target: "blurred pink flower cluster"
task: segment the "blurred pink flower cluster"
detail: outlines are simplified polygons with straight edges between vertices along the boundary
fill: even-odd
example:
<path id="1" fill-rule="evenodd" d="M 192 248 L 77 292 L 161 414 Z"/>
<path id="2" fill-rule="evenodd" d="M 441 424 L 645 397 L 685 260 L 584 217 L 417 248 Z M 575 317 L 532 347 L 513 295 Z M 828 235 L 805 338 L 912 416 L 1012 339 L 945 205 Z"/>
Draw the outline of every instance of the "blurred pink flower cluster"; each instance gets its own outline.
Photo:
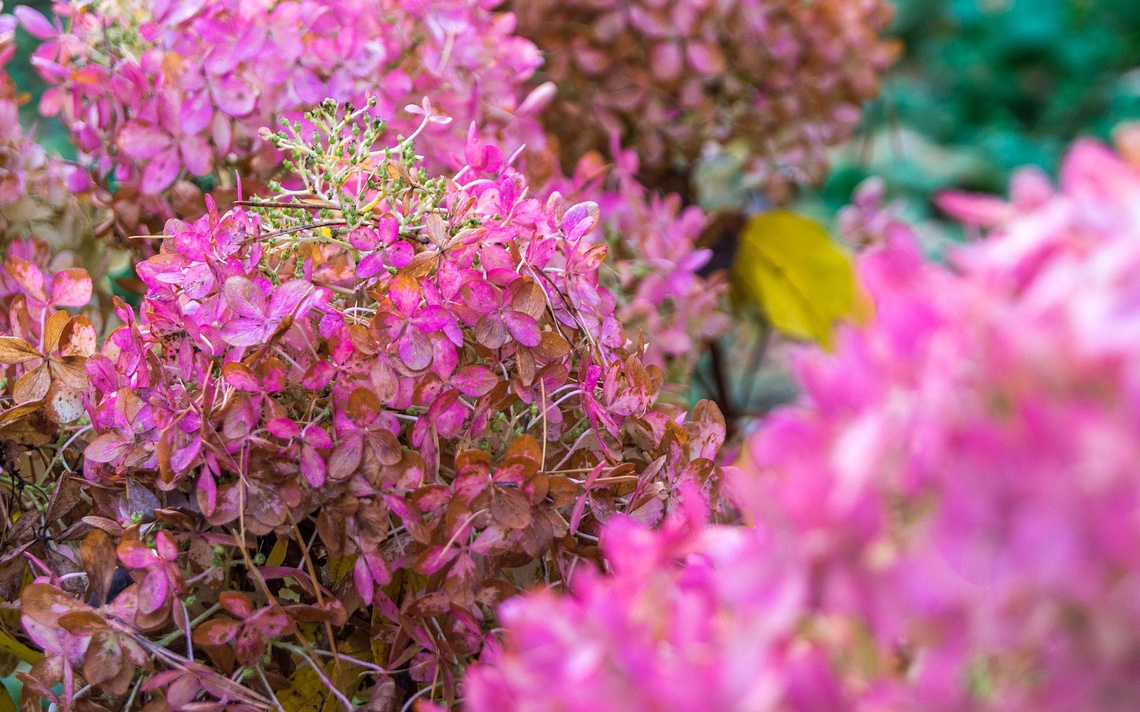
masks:
<path id="1" fill-rule="evenodd" d="M 510 4 L 519 18 L 519 31 L 542 48 L 546 62 L 536 79 L 553 81 L 559 87 L 555 104 L 544 116 L 548 130 L 558 138 L 564 163 L 568 165 L 590 149 L 604 150 L 614 132 L 643 158 L 645 173 L 660 175 L 692 164 L 708 142 L 724 145 L 737 140 L 746 143 L 759 179 L 777 197 L 791 185 L 819 179 L 826 166 L 824 150 L 848 137 L 860 118 L 860 105 L 878 94 L 880 75 L 896 56 L 896 46 L 881 36 L 894 11 L 885 0 L 573 0 L 519 0 Z"/>
<path id="2" fill-rule="evenodd" d="M 775 413 L 749 444 L 729 485 L 750 526 L 744 531 L 676 525 L 656 534 L 618 523 L 603 533 L 615 571 L 611 580 L 579 579 L 564 599 L 543 593 L 504 607 L 505 646 L 468 677 L 470 710 L 740 709 L 757 710 L 1126 710 L 1140 705 L 1140 548 L 1140 440 L 1140 170 L 1099 144 L 1085 141 L 1074 146 L 1060 172 L 1059 189 L 1033 169 L 1017 175 L 1009 202 L 986 196 L 950 195 L 943 207 L 989 236 L 955 255 L 953 268 L 924 261 L 913 235 L 865 194 L 846 222 L 870 227 L 859 273 L 877 308 L 872 323 L 840 332 L 835 353 L 805 352 L 797 367 L 805 392 L 802 403 Z"/>
<path id="3" fill-rule="evenodd" d="M 421 118 L 405 108 L 430 95 L 435 112 L 457 120 L 451 128 L 438 123 L 429 126 L 428 163 L 432 168 L 456 167 L 464 146 L 463 132 L 472 120 L 497 140 L 527 135 L 523 117 L 541 106 L 541 95 L 528 106 L 519 106 L 520 87 L 540 63 L 537 47 L 514 34 L 513 16 L 491 11 L 496 3 L 485 0 L 449 0 L 426 3 L 419 0 L 242 2 L 238 0 L 161 1 L 153 3 L 115 3 L 57 2 L 51 21 L 26 5 L 15 9 L 23 27 L 41 42 L 32 62 L 52 87 L 43 98 L 40 109 L 47 115 L 59 114 L 97 177 L 139 193 L 146 203 L 170 198 L 168 191 L 180 177 L 213 175 L 230 184 L 235 171 L 247 179 L 269 179 L 283 158 L 257 135 L 261 127 L 275 128 L 281 118 L 292 120 L 327 98 L 364 106 L 369 96 L 377 100 L 371 115 L 389 122 L 390 137 L 411 134 Z M 160 201 L 155 212 L 169 214 Z"/>
<path id="4" fill-rule="evenodd" d="M 15 35 L 17 19 L 9 15 L 0 15 L 0 237 L 26 237 L 35 234 L 46 239 L 57 249 L 74 247 L 78 238 L 75 222 L 75 206 L 70 193 L 85 189 L 86 179 L 75 167 L 48 155 L 20 123 L 19 107 L 28 97 L 20 95 L 6 68 L 16 50 Z"/>

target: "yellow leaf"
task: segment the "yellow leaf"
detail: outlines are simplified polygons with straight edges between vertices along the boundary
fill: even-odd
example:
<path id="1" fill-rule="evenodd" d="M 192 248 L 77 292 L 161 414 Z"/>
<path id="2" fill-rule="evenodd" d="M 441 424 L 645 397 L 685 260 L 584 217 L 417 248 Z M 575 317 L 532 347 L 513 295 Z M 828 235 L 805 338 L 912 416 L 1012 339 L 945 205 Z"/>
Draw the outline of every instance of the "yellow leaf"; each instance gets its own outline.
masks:
<path id="1" fill-rule="evenodd" d="M 334 585 L 339 583 L 345 576 L 352 572 L 356 560 L 359 555 L 354 553 L 348 556 L 340 557 L 331 557 L 328 562 L 329 578 Z"/>
<path id="2" fill-rule="evenodd" d="M 833 242 L 824 227 L 817 222 L 786 210 L 777 210 L 752 217 L 741 232 L 739 248 L 732 269 L 732 282 L 741 297 L 755 302 L 762 307 L 775 328 L 791 336 L 814 340 L 827 348 L 831 347 L 833 323 L 838 319 L 853 315 L 856 308 L 856 290 L 852 261 L 849 255 Z"/>
<path id="3" fill-rule="evenodd" d="M 305 663 L 301 663 L 290 677 L 290 688 L 277 693 L 277 700 L 287 712 L 301 712 L 321 710 L 328 695 L 326 687 L 311 666 Z"/>
<path id="4" fill-rule="evenodd" d="M 18 641 L 0 629 L 0 651 L 9 653 L 30 664 L 34 664 L 44 657 L 43 653 L 32 649 Z"/>
<path id="5" fill-rule="evenodd" d="M 18 712 L 16 705 L 7 689 L 4 685 L 0 685 L 0 712 Z"/>
<path id="6" fill-rule="evenodd" d="M 309 663 L 297 660 L 298 667 L 290 677 L 291 686 L 277 694 L 277 699 L 287 712 L 336 712 L 343 707 Z M 351 699 L 360 687 L 364 670 L 362 666 L 340 661 L 339 665 L 340 675 L 337 674 L 338 664 L 336 660 L 328 660 L 323 666 L 326 677 L 335 684 L 340 692 Z M 355 636 L 338 644 L 338 651 L 359 659 L 368 658 L 369 640 L 365 633 L 359 632 Z"/>
<path id="7" fill-rule="evenodd" d="M 276 567 L 281 565 L 285 558 L 289 544 L 289 539 L 284 537 L 279 537 L 267 558 L 266 565 L 270 567 Z"/>

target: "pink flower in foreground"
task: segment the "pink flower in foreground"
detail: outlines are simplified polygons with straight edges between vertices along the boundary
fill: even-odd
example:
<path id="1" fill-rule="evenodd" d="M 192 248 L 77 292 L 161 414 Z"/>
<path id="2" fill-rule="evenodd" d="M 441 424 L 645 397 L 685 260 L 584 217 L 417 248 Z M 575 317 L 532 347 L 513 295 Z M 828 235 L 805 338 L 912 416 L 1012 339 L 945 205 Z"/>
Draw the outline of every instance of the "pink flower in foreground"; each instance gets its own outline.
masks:
<path id="1" fill-rule="evenodd" d="M 1097 143 L 1079 142 L 1065 161 L 1058 190 L 1048 189 L 1035 172 L 1019 175 L 1011 203 L 965 196 L 944 200 L 945 206 L 991 228 L 987 239 L 956 254 L 954 270 L 924 261 L 908 228 L 879 209 L 870 193 L 845 221 L 863 230 L 862 281 L 877 305 L 872 323 L 840 332 L 835 353 L 804 352 L 797 368 L 805 392 L 800 404 L 774 413 L 750 442 L 729 485 L 751 525 L 738 531 L 709 527 L 678 538 L 675 528 L 651 534 L 619 521 L 603 532 L 614 575 L 578 577 L 565 597 L 543 592 L 503 606 L 504 647 L 470 672 L 465 693 L 470 710 L 1017 710 L 1127 710 L 1140 705 L 1140 547 L 1140 440 L 1140 171 Z"/>

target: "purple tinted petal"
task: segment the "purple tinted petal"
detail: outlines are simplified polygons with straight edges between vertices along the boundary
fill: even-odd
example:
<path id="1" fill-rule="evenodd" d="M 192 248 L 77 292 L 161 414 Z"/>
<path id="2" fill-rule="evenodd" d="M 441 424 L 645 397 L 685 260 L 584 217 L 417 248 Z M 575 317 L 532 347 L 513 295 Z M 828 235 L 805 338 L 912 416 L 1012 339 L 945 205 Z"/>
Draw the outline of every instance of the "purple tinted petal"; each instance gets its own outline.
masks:
<path id="1" fill-rule="evenodd" d="M 190 173 L 197 176 L 209 174 L 213 167 L 213 153 L 208 141 L 204 136 L 194 134 L 185 136 L 181 140 L 179 146 L 183 164 Z"/>
<path id="2" fill-rule="evenodd" d="M 305 443 L 301 448 L 300 465 L 301 473 L 312 487 L 321 487 L 324 483 L 326 479 L 327 473 L 326 465 L 323 457 L 312 447 Z"/>
<path id="3" fill-rule="evenodd" d="M 46 40 L 57 36 L 58 32 L 51 22 L 42 14 L 36 10 L 26 5 L 16 5 L 13 10 L 21 25 L 27 32 L 37 39 Z"/>
<path id="4" fill-rule="evenodd" d="M 169 590 L 169 583 L 162 568 L 156 567 L 151 569 L 144 579 L 139 590 L 139 610 L 144 613 L 153 613 L 161 608 L 166 601 Z"/>
<path id="5" fill-rule="evenodd" d="M 291 439 L 300 435 L 300 429 L 296 422 L 287 417 L 279 417 L 271 420 L 266 424 L 266 428 L 273 436 L 285 439 Z"/>
<path id="6" fill-rule="evenodd" d="M 190 95 L 183 100 L 181 107 L 180 121 L 183 134 L 200 134 L 209 126 L 212 115 L 212 109 L 208 94 L 202 90 Z"/>
<path id="7" fill-rule="evenodd" d="M 226 323 L 222 330 L 222 335 L 224 340 L 234 346 L 245 347 L 263 344 L 271 333 L 264 321 L 249 319 L 234 319 Z"/>
<path id="8" fill-rule="evenodd" d="M 230 116 L 237 118 L 244 117 L 252 112 L 256 103 L 257 93 L 255 89 L 234 75 L 230 74 L 224 77 L 213 79 L 210 83 L 211 90 L 218 108 Z"/>
<path id="9" fill-rule="evenodd" d="M 252 319 L 266 319 L 268 311 L 264 295 L 259 287 L 249 279 L 239 276 L 234 276 L 227 279 L 224 285 L 224 293 L 228 304 L 235 314 Z"/>
<path id="10" fill-rule="evenodd" d="M 313 288 L 311 284 L 302 280 L 294 280 L 285 283 L 274 290 L 271 298 L 268 312 L 271 320 L 278 321 L 301 310 L 304 306 L 303 301 L 312 294 Z"/>
<path id="11" fill-rule="evenodd" d="M 430 365 L 432 358 L 431 340 L 421 331 L 414 327 L 409 327 L 398 343 L 398 353 L 400 358 L 407 367 L 414 370 L 421 370 Z"/>

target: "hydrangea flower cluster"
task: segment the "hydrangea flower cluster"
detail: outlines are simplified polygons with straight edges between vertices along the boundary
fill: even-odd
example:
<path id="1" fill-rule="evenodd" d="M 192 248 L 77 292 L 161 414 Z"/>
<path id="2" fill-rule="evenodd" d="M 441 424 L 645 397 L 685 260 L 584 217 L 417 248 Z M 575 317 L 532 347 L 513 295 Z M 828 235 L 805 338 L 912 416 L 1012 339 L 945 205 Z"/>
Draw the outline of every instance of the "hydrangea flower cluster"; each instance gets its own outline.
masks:
<path id="1" fill-rule="evenodd" d="M 84 358 L 82 464 L 65 443 L 60 454 L 97 494 L 83 527 L 57 538 L 55 559 L 36 563 L 37 583 L 24 592 L 24 628 L 48 656 L 29 675 L 29 689 L 58 700 L 53 684 L 73 690 L 80 676 L 111 704 L 130 694 L 148 694 L 175 709 L 197 709 L 199 695 L 263 710 L 270 694 L 312 670 L 336 696 L 399 705 L 417 690 L 449 702 L 455 698 L 457 676 L 496 624 L 493 606 L 534 582 L 557 583 L 574 571 L 601 565 L 596 542 L 602 525 L 619 512 L 651 525 L 682 506 L 707 508 L 719 502 L 720 471 L 714 460 L 726 432 L 716 405 L 701 403 L 690 414 L 657 400 L 664 375 L 624 333 L 614 295 L 598 282 L 608 249 L 585 238 L 599 220 L 596 204 L 530 198 L 524 177 L 472 131 L 464 148 L 465 165 L 451 178 L 432 177 L 408 140 L 391 149 L 373 149 L 385 129 L 361 108 L 347 115 L 330 102 L 306 118 L 325 139 L 315 144 L 287 130 L 263 138 L 293 155 L 298 187 L 189 222 L 169 221 L 160 252 L 137 267 L 148 292 L 137 312 L 117 303 L 121 326 Z M 54 372 L 56 353 L 66 362 L 70 321 L 58 343 L 4 362 Z M 83 576 L 95 596 L 85 603 L 67 588 Z M 116 569 L 129 584 L 111 596 Z M 156 671 L 135 679 L 137 667 Z"/>
<path id="2" fill-rule="evenodd" d="M 433 140 L 423 143 L 431 169 L 453 168 L 465 145 L 461 129 L 474 120 L 499 142 L 528 140 L 527 116 L 541 107 L 545 90 L 524 106 L 519 88 L 541 62 L 536 47 L 513 33 L 513 16 L 492 11 L 496 3 L 483 0 L 336 2 L 311 0 L 252 2 L 229 0 L 89 3 L 77 0 L 56 3 L 52 20 L 25 6 L 16 10 L 24 28 L 42 42 L 35 55 L 34 65 L 53 88 L 45 94 L 40 108 L 47 115 L 60 115 L 99 182 L 117 187 L 114 198 L 123 230 L 132 235 L 147 212 L 169 217 L 172 203 L 189 216 L 205 210 L 192 179 L 208 187 L 214 179 L 232 190 L 235 170 L 248 181 L 272 178 L 283 157 L 257 133 L 282 118 L 293 119 L 327 98 L 363 106 L 368 95 L 377 99 L 370 114 L 388 121 L 392 137 L 411 134 L 421 118 L 404 108 L 430 94 L 437 113 L 456 118 L 457 134 L 436 123 L 427 129 Z"/>
<path id="3" fill-rule="evenodd" d="M 511 3 L 519 19 L 519 31 L 542 48 L 546 62 L 535 81 L 552 81 L 558 88 L 557 98 L 544 117 L 548 130 L 557 137 L 564 165 L 570 165 L 589 149 L 604 150 L 615 133 L 642 158 L 646 176 L 661 176 L 694 163 L 708 143 L 724 145 L 736 141 L 748 144 L 759 179 L 774 195 L 781 196 L 788 186 L 820 179 L 825 166 L 825 149 L 848 137 L 860 118 L 860 105 L 878 94 L 879 77 L 897 53 L 895 45 L 880 36 L 893 15 L 890 4 L 881 0 L 732 0 L 728 2 L 704 0 L 529 0 Z"/>
<path id="4" fill-rule="evenodd" d="M 622 709 L 877 710 L 1029 710 L 1130 709 L 1140 703 L 1137 587 L 1140 583 L 1137 459 L 1140 284 L 1140 167 L 1087 140 L 1071 149 L 1056 189 L 1035 169 L 1018 175 L 1009 202 L 986 196 L 947 195 L 943 207 L 986 232 L 989 238 L 956 254 L 954 269 L 924 261 L 913 236 L 867 193 L 846 220 L 874 238 L 861 259 L 861 279 L 877 305 L 872 323 L 840 332 L 835 353 L 807 352 L 798 363 L 803 402 L 775 413 L 747 446 L 729 488 L 750 523 L 746 530 L 699 527 L 699 516 L 656 533 L 619 521 L 603 532 L 615 576 L 575 580 L 567 597 L 539 594 L 504 606 L 505 641 L 467 680 L 469 710 L 593 710 Z"/>

